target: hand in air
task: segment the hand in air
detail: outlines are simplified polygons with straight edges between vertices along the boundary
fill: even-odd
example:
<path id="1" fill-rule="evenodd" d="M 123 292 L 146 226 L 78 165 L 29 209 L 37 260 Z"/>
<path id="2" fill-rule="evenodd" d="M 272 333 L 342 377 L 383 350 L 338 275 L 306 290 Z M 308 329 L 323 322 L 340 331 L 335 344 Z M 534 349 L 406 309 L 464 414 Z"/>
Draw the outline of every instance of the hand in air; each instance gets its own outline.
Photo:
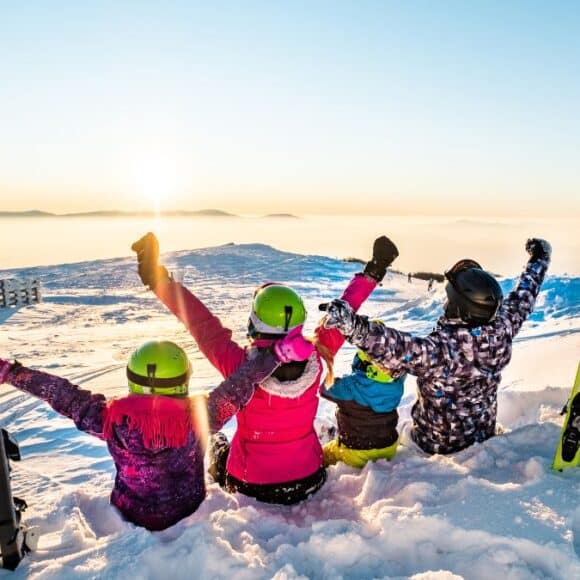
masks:
<path id="1" fill-rule="evenodd" d="M 365 265 L 364 273 L 375 280 L 380 283 L 384 277 L 387 269 L 399 255 L 396 245 L 386 236 L 381 236 L 374 241 L 373 248 L 373 258 Z"/>
<path id="2" fill-rule="evenodd" d="M 12 364 L 5 360 L 1 359 L 0 360 L 0 384 L 4 384 L 6 380 L 9 372 L 11 370 Z"/>
<path id="3" fill-rule="evenodd" d="M 131 249 L 137 253 L 138 260 L 145 260 L 157 263 L 159 254 L 159 243 L 157 237 L 151 232 L 149 232 L 131 245 Z"/>
<path id="4" fill-rule="evenodd" d="M 340 332 L 346 336 L 350 336 L 354 330 L 356 314 L 348 303 L 343 300 L 336 299 L 328 303 L 319 305 L 319 309 L 326 312 L 326 316 L 324 320 L 324 326 L 327 328 L 337 328 Z"/>
<path id="5" fill-rule="evenodd" d="M 166 267 L 158 265 L 159 253 L 159 244 L 157 238 L 153 233 L 149 232 L 134 243 L 131 248 L 137 253 L 138 267 L 138 272 L 143 284 L 153 289 L 161 282 L 165 282 L 169 280 L 169 276 Z"/>
<path id="6" fill-rule="evenodd" d="M 547 240 L 536 238 L 532 238 L 527 240 L 526 245 L 526 250 L 533 260 L 544 259 L 550 259 L 552 250 L 551 245 Z"/>

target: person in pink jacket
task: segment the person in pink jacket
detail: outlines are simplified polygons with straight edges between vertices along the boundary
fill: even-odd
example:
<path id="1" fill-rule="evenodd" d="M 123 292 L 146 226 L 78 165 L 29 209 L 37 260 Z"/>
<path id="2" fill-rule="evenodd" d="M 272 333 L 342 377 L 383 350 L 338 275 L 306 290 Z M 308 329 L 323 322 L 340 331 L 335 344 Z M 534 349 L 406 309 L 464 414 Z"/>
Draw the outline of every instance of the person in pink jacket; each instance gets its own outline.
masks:
<path id="1" fill-rule="evenodd" d="M 214 457 L 217 464 L 213 470 L 216 480 L 232 492 L 237 491 L 263 502 L 281 504 L 295 504 L 319 490 L 326 480 L 322 449 L 314 428 L 323 371 L 322 356 L 330 362 L 344 342 L 344 338 L 338 331 L 320 326 L 316 331 L 317 350 L 306 361 L 281 365 L 273 375 L 259 385 L 249 403 L 236 414 L 237 428 L 230 446 L 224 438 L 218 439 Z M 182 321 L 197 343 L 201 352 L 224 377 L 228 377 L 246 361 L 304 323 L 307 314 L 301 299 L 295 291 L 283 284 L 267 283 L 255 291 L 248 327 L 249 347 L 245 348 L 232 340 L 232 331 L 224 327 L 199 299 L 183 286 L 170 278 L 165 267 L 158 263 L 159 250 L 158 241 L 151 232 L 132 245 L 137 254 L 139 274 L 143 283 L 151 288 L 162 302 Z M 372 259 L 367 264 L 363 273 L 355 275 L 341 297 L 357 311 L 384 276 L 387 268 L 398 255 L 396 248 L 385 236 L 375 240 Z"/>

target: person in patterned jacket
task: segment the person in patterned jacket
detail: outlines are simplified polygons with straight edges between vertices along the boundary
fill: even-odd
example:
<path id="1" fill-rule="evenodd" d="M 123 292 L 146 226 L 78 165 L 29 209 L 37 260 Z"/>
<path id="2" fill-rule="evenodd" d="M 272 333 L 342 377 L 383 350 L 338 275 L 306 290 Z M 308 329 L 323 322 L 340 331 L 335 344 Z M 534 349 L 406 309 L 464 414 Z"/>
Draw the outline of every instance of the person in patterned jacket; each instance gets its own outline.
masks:
<path id="1" fill-rule="evenodd" d="M 412 409 L 412 439 L 424 452 L 446 454 L 459 451 L 494 436 L 497 412 L 497 389 L 501 379 L 501 372 L 511 360 L 513 339 L 532 310 L 550 261 L 551 247 L 547 240 L 529 239 L 525 245 L 530 258 L 517 285 L 504 300 L 496 279 L 472 260 L 462 260 L 446 273 L 448 298 L 443 316 L 439 319 L 434 330 L 427 337 L 418 337 L 370 321 L 368 317 L 356 315 L 347 304 L 338 299 L 320 307 L 327 312 L 325 326 L 339 329 L 349 342 L 389 369 L 395 378 L 405 372 L 417 376 L 418 398 Z"/>

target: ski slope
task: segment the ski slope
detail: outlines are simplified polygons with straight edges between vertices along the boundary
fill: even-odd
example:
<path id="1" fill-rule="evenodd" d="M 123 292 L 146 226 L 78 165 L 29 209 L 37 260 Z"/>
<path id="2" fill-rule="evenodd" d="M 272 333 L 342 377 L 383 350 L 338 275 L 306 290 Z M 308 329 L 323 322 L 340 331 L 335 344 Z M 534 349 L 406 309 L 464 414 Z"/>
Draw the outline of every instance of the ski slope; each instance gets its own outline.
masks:
<path id="1" fill-rule="evenodd" d="M 27 522 L 41 526 L 40 550 L 25 560 L 14 574 L 0 570 L 0 578 L 121 578 L 142 579 L 173 578 L 352 578 L 479 579 L 580 578 L 580 470 L 552 473 L 550 466 L 561 424 L 560 411 L 567 398 L 580 354 L 580 278 L 548 277 L 534 313 L 515 343 L 513 361 L 505 371 L 499 395 L 499 419 L 505 433 L 452 456 L 426 456 L 404 440 L 395 461 L 369 465 L 361 471 L 342 465 L 330 468 L 327 485 L 309 501 L 293 507 L 266 506 L 241 495 L 231 496 L 209 483 L 207 500 L 196 513 L 164 532 L 151 533 L 123 521 L 107 500 L 113 484 L 113 465 L 104 444 L 78 431 L 45 404 L 5 386 L 0 387 L 0 422 L 20 440 L 24 460 L 13 468 L 13 490 L 28 501 Z M 125 362 L 132 349 L 148 338 L 171 339 L 186 347 L 194 365 L 193 389 L 206 390 L 220 382 L 217 373 L 199 354 L 190 336 L 139 282 L 133 258 L 125 258 L 0 272 L 0 276 L 39 276 L 43 283 L 44 302 L 17 310 L 0 311 L 0 356 L 57 374 L 110 396 L 125 393 Z M 264 245 L 247 244 L 165 254 L 164 261 L 234 332 L 234 336 L 243 343 L 251 296 L 255 286 L 271 279 L 291 284 L 305 297 L 309 313 L 307 332 L 313 331 L 319 316 L 317 304 L 339 295 L 358 265 L 322 257 L 284 253 Z M 404 330 L 427 334 L 440 312 L 445 293 L 441 284 L 428 294 L 426 282 L 391 274 L 363 308 L 363 312 Z M 409 378 L 400 412 L 403 431 L 408 423 L 416 382 Z M 333 423 L 333 405 L 322 400 L 317 421 L 321 434 Z M 354 351 L 348 344 L 340 352 L 336 366 L 337 376 L 348 370 Z M 509 290 L 515 279 L 505 279 L 501 286 Z"/>

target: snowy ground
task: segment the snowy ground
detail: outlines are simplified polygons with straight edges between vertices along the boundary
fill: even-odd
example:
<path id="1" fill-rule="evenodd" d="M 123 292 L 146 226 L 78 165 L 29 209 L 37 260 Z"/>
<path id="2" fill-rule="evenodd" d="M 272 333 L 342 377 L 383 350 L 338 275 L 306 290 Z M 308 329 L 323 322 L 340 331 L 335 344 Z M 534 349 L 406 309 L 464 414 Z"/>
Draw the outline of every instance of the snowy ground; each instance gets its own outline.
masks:
<path id="1" fill-rule="evenodd" d="M 163 533 L 150 533 L 123 521 L 108 502 L 114 469 L 104 444 L 80 432 L 40 402 L 4 386 L 0 390 L 0 422 L 17 436 L 25 459 L 14 468 L 13 489 L 30 503 L 26 521 L 41 526 L 40 550 L 25 560 L 14 575 L 0 570 L 0 578 L 278 578 L 513 578 L 580 578 L 580 469 L 558 474 L 549 470 L 561 423 L 559 413 L 569 392 L 580 354 L 580 278 L 549 277 L 536 309 L 515 345 L 513 360 L 505 372 L 499 396 L 499 419 L 506 433 L 451 457 L 426 457 L 411 446 L 402 446 L 394 462 L 369 465 L 361 472 L 342 465 L 330 469 L 327 485 L 311 500 L 295 507 L 265 506 L 241 495 L 229 496 L 211 483 L 207 499 L 198 512 Z M 194 361 L 194 387 L 205 390 L 220 380 L 179 324 L 139 283 L 132 259 L 119 259 L 1 272 L 0 276 L 41 276 L 45 302 L 18 310 L 0 311 L 0 356 L 62 375 L 93 390 L 115 395 L 125 392 L 124 365 L 129 352 L 144 339 L 170 338 L 185 346 Z M 251 294 L 255 285 L 272 279 L 291 283 L 306 297 L 310 315 L 308 331 L 317 323 L 317 303 L 338 295 L 357 266 L 326 258 L 283 253 L 262 245 L 229 246 L 166 255 L 166 261 L 243 341 Z M 403 329 L 427 333 L 438 315 L 443 298 L 442 286 L 427 294 L 425 282 L 407 283 L 406 277 L 391 276 L 363 310 Z M 408 421 L 415 385 L 408 379 L 401 414 L 402 423 Z M 323 400 L 319 412 L 318 427 L 333 422 L 333 405 Z M 339 354 L 338 374 L 347 370 L 354 351 L 348 345 Z"/>

